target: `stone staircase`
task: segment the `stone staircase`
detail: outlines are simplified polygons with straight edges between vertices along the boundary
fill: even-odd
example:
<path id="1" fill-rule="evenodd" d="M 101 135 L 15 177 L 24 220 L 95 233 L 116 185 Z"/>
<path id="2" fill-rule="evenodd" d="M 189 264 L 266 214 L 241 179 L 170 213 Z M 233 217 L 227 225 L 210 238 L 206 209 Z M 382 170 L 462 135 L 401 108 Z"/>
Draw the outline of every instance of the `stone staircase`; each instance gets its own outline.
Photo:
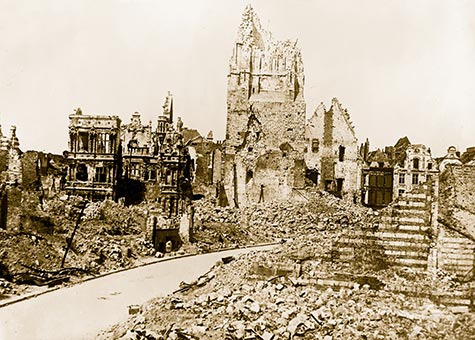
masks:
<path id="1" fill-rule="evenodd" d="M 428 206 L 429 198 L 423 193 L 407 193 L 391 206 L 381 211 L 379 225 L 367 231 L 354 231 L 342 237 L 333 247 L 339 261 L 351 261 L 358 253 L 370 251 L 384 253 L 385 260 L 391 265 L 410 267 L 415 270 L 426 270 L 427 268 L 431 239 L 430 228 L 430 210 Z"/>

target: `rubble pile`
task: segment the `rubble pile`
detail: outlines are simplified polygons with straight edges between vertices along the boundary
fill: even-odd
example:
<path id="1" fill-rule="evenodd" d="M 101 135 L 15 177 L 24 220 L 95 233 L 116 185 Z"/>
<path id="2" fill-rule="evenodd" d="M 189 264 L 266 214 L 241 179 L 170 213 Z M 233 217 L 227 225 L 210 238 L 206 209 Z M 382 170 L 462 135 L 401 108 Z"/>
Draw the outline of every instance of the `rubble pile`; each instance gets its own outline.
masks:
<path id="1" fill-rule="evenodd" d="M 227 264 L 219 263 L 209 272 L 191 284 L 182 284 L 183 288 L 174 294 L 154 300 L 142 308 L 142 312 L 133 316 L 125 323 L 119 324 L 99 335 L 98 339 L 167 339 L 258 339 L 263 340 L 296 339 L 472 339 L 475 329 L 475 316 L 471 313 L 456 314 L 446 307 L 436 305 L 427 299 L 419 299 L 393 293 L 385 288 L 384 281 L 377 285 L 367 278 L 367 283 L 347 282 L 346 286 L 337 289 L 311 284 L 296 272 L 284 274 L 256 272 L 256 265 L 269 258 L 276 260 L 285 253 L 283 244 L 279 249 L 265 253 L 252 253 L 242 256 Z M 322 267 L 320 273 L 314 272 L 313 277 L 335 274 Z M 406 278 L 406 283 L 414 285 L 419 283 Z"/>
<path id="2" fill-rule="evenodd" d="M 139 206 L 128 206 L 126 207 L 111 200 L 89 203 L 84 211 L 84 225 L 90 225 L 97 230 L 98 226 L 104 234 L 113 235 L 123 235 L 138 234 L 144 231 L 146 215 L 146 208 Z"/>
<path id="3" fill-rule="evenodd" d="M 49 228 L 39 227 L 39 223 L 24 225 L 18 230 L 0 230 L 0 264 L 3 268 L 0 272 L 0 277 L 9 282 L 9 290 L 0 285 L 0 294 L 19 294 L 28 288 L 22 285 L 40 285 L 49 283 L 59 273 L 64 274 L 64 270 L 60 272 L 63 257 L 69 241 L 78 220 L 84 203 L 82 199 L 74 196 L 68 197 L 64 196 L 44 200 L 38 209 L 44 215 L 48 217 Z M 63 267 L 72 269 L 68 273 L 74 281 L 78 279 L 85 274 L 94 274 L 133 266 L 136 261 L 146 256 L 152 256 L 155 252 L 152 244 L 145 240 L 145 219 L 148 206 L 139 206 L 127 207 L 108 200 L 100 202 L 91 202 L 86 205 L 65 262 Z M 27 257 L 24 252 L 29 252 Z"/>
<path id="4" fill-rule="evenodd" d="M 55 235 L 42 235 L 34 233 L 24 232 L 9 232 L 2 230 L 0 233 L 0 262 L 4 268 L 1 273 L 3 278 L 10 279 L 16 273 L 26 272 L 26 266 L 31 267 L 40 267 L 45 270 L 54 270 L 61 261 L 60 246 L 62 238 Z M 25 249 L 28 253 L 28 256 L 25 256 Z"/>
<path id="5" fill-rule="evenodd" d="M 285 339 L 465 339 L 473 338 L 475 316 L 465 310 L 436 305 L 428 295 L 433 291 L 455 291 L 463 286 L 443 271 L 431 272 L 418 272 L 409 268 L 389 266 L 383 249 L 374 245 L 374 237 L 370 237 L 379 222 L 379 213 L 318 192 L 305 200 L 269 203 L 238 209 L 215 207 L 212 201 L 202 200 L 196 209 L 198 220 L 197 233 L 206 231 L 211 239 L 235 242 L 257 239 L 282 240 L 282 244 L 273 250 L 265 252 L 253 252 L 233 260 L 225 259 L 193 283 L 183 283 L 178 291 L 171 295 L 157 299 L 142 307 L 142 311 L 124 323 L 115 326 L 99 335 L 99 339 L 248 339 L 272 340 Z M 346 261 L 336 261 L 334 248 L 339 239 L 354 234 L 361 235 L 361 249 L 357 249 L 357 254 Z M 218 228 L 224 225 L 242 229 L 242 234 L 223 235 Z M 401 294 L 397 287 L 403 287 L 415 294 Z M 417 296 L 417 292 L 430 293 Z"/>
<path id="6" fill-rule="evenodd" d="M 256 243 L 273 242 L 285 239 L 298 237 L 303 234 L 307 235 L 312 231 L 322 231 L 339 228 L 341 224 L 361 226 L 366 225 L 374 217 L 370 210 L 347 201 L 338 199 L 326 192 L 308 193 L 299 200 L 276 201 L 267 203 L 254 204 L 241 209 L 229 207 L 218 207 L 214 199 L 205 199 L 195 202 L 194 241 L 201 247 L 205 249 L 211 249 Z"/>
<path id="7" fill-rule="evenodd" d="M 64 244 L 64 238 L 56 235 L 42 234 L 27 232 L 10 231 L 0 230 L 0 279 L 2 279 L 2 284 L 0 284 L 0 295 L 14 295 L 23 293 L 28 288 L 21 284 L 33 284 L 42 278 L 41 273 L 33 272 L 28 268 L 38 268 L 49 271 L 58 269 L 61 262 L 61 245 Z M 29 273 L 37 275 L 41 275 L 39 277 L 32 277 Z M 29 253 L 25 257 L 25 251 Z"/>

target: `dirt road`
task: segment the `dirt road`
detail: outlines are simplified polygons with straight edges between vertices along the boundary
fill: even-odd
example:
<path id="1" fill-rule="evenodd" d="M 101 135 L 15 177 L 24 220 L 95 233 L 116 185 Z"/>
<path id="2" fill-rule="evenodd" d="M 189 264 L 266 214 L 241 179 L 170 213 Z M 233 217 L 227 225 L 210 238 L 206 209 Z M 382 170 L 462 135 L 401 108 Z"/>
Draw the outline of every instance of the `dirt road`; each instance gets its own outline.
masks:
<path id="1" fill-rule="evenodd" d="M 168 294 L 176 290 L 181 281 L 191 282 L 204 273 L 217 261 L 223 257 L 258 250 L 270 249 L 272 245 L 266 247 L 239 249 L 176 259 L 162 262 L 122 272 L 85 282 L 78 285 L 58 290 L 21 302 L 0 308 L 0 340 L 9 340 L 35 339 L 42 340 L 66 339 L 70 340 L 79 339 L 93 339 L 98 332 L 128 317 L 128 306 L 134 304 L 141 304 L 157 296 Z"/>

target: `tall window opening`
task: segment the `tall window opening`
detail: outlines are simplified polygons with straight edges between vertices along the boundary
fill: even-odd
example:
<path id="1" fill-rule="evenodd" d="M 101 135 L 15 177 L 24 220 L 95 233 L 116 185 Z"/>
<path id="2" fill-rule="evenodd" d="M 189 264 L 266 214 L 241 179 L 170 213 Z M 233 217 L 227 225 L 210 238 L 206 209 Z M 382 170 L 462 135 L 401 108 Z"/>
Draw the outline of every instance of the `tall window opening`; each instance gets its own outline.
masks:
<path id="1" fill-rule="evenodd" d="M 415 169 L 419 169 L 419 160 L 418 158 L 414 158 L 413 161 L 413 168 Z"/>
<path id="2" fill-rule="evenodd" d="M 343 146 L 339 146 L 339 161 L 342 162 L 344 161 L 345 151 L 345 147 Z"/>

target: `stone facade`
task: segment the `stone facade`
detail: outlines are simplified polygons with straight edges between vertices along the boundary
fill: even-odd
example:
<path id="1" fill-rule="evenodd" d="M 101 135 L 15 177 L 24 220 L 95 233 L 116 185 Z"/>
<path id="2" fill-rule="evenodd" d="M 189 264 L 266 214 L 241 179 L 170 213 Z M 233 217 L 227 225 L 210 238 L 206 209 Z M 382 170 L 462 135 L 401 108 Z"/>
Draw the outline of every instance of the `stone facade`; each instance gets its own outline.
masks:
<path id="1" fill-rule="evenodd" d="M 176 123 L 176 129 L 173 123 L 173 96 L 168 92 L 163 108 L 163 114 L 158 117 L 157 128 L 153 137 L 156 141 L 156 153 L 159 166 L 157 177 L 159 185 L 160 192 L 156 199 L 161 205 L 164 212 L 170 217 L 175 216 L 184 212 L 192 195 L 191 182 L 192 171 L 191 170 L 191 159 L 187 148 L 184 144 L 183 137 L 183 123 L 179 116 Z"/>
<path id="2" fill-rule="evenodd" d="M 191 162 L 187 147 L 183 143 L 182 122 L 179 117 L 175 127 L 173 121 L 173 97 L 169 92 L 163 106 L 163 113 L 157 117 L 157 127 L 153 131 L 152 122 L 142 124 L 139 112 L 134 113 L 129 124 L 122 125 L 120 119 L 115 116 L 93 116 L 83 115 L 79 108 L 70 118 L 70 139 L 67 157 L 69 166 L 66 190 L 71 194 L 77 194 L 96 200 L 107 198 L 115 199 L 123 197 L 126 204 L 138 203 L 144 200 L 155 201 L 159 203 L 165 215 L 171 217 L 181 213 L 185 207 L 185 199 L 191 197 Z"/>
<path id="3" fill-rule="evenodd" d="M 121 163 L 120 130 L 121 120 L 116 116 L 100 116 L 84 115 L 80 109 L 77 109 L 74 114 L 70 115 L 68 152 L 67 150 L 66 155 L 69 166 L 67 180 L 65 189 L 72 194 L 79 194 L 94 200 L 100 200 L 106 198 L 116 199 L 116 188 Z"/>
<path id="4" fill-rule="evenodd" d="M 314 113 L 309 119 L 306 127 L 307 151 L 305 155 L 306 164 L 308 169 L 315 172 L 316 176 L 316 180 L 321 190 L 325 190 L 331 192 L 340 197 L 344 196 L 348 196 L 352 197 L 359 194 L 361 181 L 361 160 L 359 154 L 357 138 L 347 110 L 343 108 L 336 98 L 333 98 L 331 108 L 327 111 L 323 103 L 318 106 Z"/>
<path id="5" fill-rule="evenodd" d="M 156 180 L 157 174 L 157 163 L 154 158 L 154 155 L 156 155 L 154 142 L 152 138 L 152 122 L 150 122 L 146 125 L 142 125 L 139 112 L 135 112 L 132 116 L 130 124 L 123 124 L 121 127 L 121 140 L 124 172 L 124 176 L 131 179 L 148 181 L 149 180 Z"/>
<path id="6" fill-rule="evenodd" d="M 415 188 L 421 184 L 433 185 L 435 188 L 438 184 L 438 172 L 436 161 L 432 158 L 430 148 L 429 148 L 422 144 L 409 144 L 405 151 L 405 157 L 399 162 L 394 165 L 394 176 L 393 180 L 394 186 L 393 193 L 393 197 L 398 197 L 406 192 L 410 192 Z M 437 192 L 437 188 L 433 189 Z"/>
<path id="7" fill-rule="evenodd" d="M 303 94 L 304 84 L 304 73 L 301 53 L 296 41 L 279 41 L 274 39 L 269 31 L 263 29 L 257 16 L 249 5 L 245 10 L 233 50 L 228 77 L 226 141 L 224 156 L 224 188 L 228 201 L 235 206 L 242 206 L 252 202 L 275 199 L 283 199 L 289 196 L 293 188 L 303 186 L 304 182 L 304 149 L 305 145 L 304 134 L 306 107 Z"/>

